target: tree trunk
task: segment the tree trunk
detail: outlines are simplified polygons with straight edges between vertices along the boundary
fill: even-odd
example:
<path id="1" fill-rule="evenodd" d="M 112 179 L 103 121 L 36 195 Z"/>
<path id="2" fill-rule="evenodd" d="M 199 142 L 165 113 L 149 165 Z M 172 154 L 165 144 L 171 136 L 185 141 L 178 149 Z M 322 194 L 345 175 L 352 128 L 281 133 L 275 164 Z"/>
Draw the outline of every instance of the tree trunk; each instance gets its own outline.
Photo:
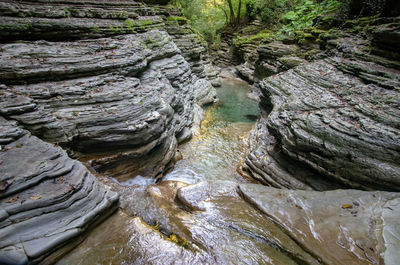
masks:
<path id="1" fill-rule="evenodd" d="M 240 21 L 241 10 L 242 0 L 239 0 L 237 15 L 236 21 L 236 25 L 239 25 Z"/>
<path id="2" fill-rule="evenodd" d="M 226 0 L 228 3 L 229 8 L 230 12 L 230 23 L 233 24 L 235 23 L 235 16 L 233 8 L 232 1 L 230 0 Z"/>

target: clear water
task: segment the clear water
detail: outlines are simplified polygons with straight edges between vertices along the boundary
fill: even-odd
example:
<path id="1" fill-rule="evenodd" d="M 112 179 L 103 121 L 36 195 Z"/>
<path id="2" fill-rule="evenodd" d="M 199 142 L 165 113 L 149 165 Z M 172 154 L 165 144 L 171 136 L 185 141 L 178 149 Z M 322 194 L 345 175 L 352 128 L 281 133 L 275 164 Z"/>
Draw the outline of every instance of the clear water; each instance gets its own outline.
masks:
<path id="1" fill-rule="evenodd" d="M 106 264 L 232 264 L 239 260 L 248 259 L 247 264 L 291 264 L 283 254 L 258 239 L 275 230 L 280 231 L 269 219 L 263 218 L 262 214 L 238 197 L 223 197 L 213 202 L 214 206 L 205 212 L 201 211 L 192 213 L 181 209 L 175 200 L 177 189 L 203 181 L 226 180 L 240 182 L 249 182 L 236 171 L 239 163 L 243 160 L 248 148 L 247 137 L 254 124 L 253 116 L 258 116 L 257 102 L 248 98 L 249 86 L 245 83 L 233 80 L 224 80 L 222 87 L 216 89 L 221 103 L 207 108 L 199 131 L 190 141 L 179 146 L 183 159 L 177 162 L 173 171 L 166 175 L 160 183 L 154 184 L 142 178 L 126 182 L 120 182 L 119 191 L 121 195 L 121 210 L 92 231 L 85 241 L 56 264 L 63 265 L 75 264 L 79 265 Z M 148 225 L 157 223 L 164 229 L 172 231 L 189 242 L 192 249 L 185 248 L 176 244 L 155 228 Z M 243 224 L 245 228 L 232 229 L 232 222 L 238 223 L 235 227 Z M 279 263 L 268 262 L 272 257 L 283 261 Z M 220 191 L 227 187 L 221 184 L 215 188 Z M 279 241 L 284 241 L 286 237 L 282 235 Z"/>
<path id="2" fill-rule="evenodd" d="M 253 118 L 257 117 L 259 112 L 258 105 L 256 102 L 248 97 L 249 89 L 248 85 L 246 83 L 236 80 L 225 80 L 220 88 L 217 88 L 217 93 L 220 100 L 216 107 L 212 107 L 211 111 L 216 120 L 227 123 L 254 123 L 255 119 Z"/>
<path id="3" fill-rule="evenodd" d="M 194 136 L 192 140 L 180 146 L 179 149 L 182 153 L 183 159 L 177 162 L 173 171 L 165 176 L 163 180 L 174 180 L 192 184 L 209 179 L 247 181 L 235 171 L 239 164 L 244 158 L 244 156 L 247 152 L 248 145 L 247 141 L 248 135 L 254 124 L 254 119 L 258 114 L 258 103 L 248 97 L 249 89 L 248 84 L 241 81 L 228 79 L 222 82 L 222 86 L 216 89 L 220 101 L 216 105 L 209 107 L 206 111 L 204 119 L 201 124 L 200 132 Z"/>

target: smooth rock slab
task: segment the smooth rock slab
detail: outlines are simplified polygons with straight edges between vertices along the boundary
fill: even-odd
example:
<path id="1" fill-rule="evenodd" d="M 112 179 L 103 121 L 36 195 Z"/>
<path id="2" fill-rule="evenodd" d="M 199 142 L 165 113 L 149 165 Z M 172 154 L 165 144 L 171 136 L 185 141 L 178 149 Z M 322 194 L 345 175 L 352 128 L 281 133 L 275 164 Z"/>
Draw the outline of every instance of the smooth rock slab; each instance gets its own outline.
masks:
<path id="1" fill-rule="evenodd" d="M 314 264 L 387 264 L 394 265 L 400 249 L 398 228 L 400 212 L 398 208 L 399 193 L 340 190 L 325 192 L 284 190 L 267 187 L 257 184 L 236 183 L 231 181 L 213 181 L 201 182 L 193 185 L 174 181 L 164 181 L 147 186 L 125 187 L 120 191 L 122 195 L 122 212 L 103 224 L 81 245 L 61 260 L 59 264 L 104 262 L 112 264 L 143 262 L 147 264 Z M 118 237 L 112 237 L 108 235 L 117 229 Z M 149 238 L 155 241 L 150 244 Z"/>
<path id="2" fill-rule="evenodd" d="M 257 185 L 238 185 L 245 200 L 251 203 L 279 224 L 292 238 L 325 264 L 397 264 L 398 253 L 400 252 L 400 244 L 398 227 L 400 223 L 400 211 L 398 206 L 400 194 L 385 192 L 369 192 L 353 190 L 339 190 L 323 192 L 283 190 L 264 187 Z"/>
<path id="3" fill-rule="evenodd" d="M 89 238 L 81 245 L 61 260 L 59 264 L 70 264 L 78 261 L 82 264 L 89 264 L 93 262 L 105 262 L 113 264 L 143 262 L 147 264 L 234 264 L 238 263 L 253 264 L 280 264 L 285 265 L 302 263 L 311 264 L 319 264 L 317 260 L 305 252 L 278 227 L 264 215 L 241 198 L 237 192 L 237 183 L 225 181 L 202 182 L 196 185 L 189 185 L 184 183 L 172 181 L 166 181 L 159 184 L 145 187 L 132 187 L 123 192 L 122 211 L 132 216 L 119 215 L 101 225 L 104 229 L 96 229 L 92 235 L 94 239 Z M 133 216 L 143 216 L 143 220 L 152 226 L 147 228 L 145 234 L 140 226 L 132 226 L 132 222 L 137 222 L 138 218 Z M 108 231 L 112 231 L 114 227 L 119 227 L 124 231 L 116 238 L 111 238 Z M 148 238 L 153 238 L 154 242 L 149 245 Z M 201 205 L 206 207 L 199 211 Z M 132 201 L 132 196 L 137 199 Z M 112 243 L 113 249 L 109 248 Z"/>

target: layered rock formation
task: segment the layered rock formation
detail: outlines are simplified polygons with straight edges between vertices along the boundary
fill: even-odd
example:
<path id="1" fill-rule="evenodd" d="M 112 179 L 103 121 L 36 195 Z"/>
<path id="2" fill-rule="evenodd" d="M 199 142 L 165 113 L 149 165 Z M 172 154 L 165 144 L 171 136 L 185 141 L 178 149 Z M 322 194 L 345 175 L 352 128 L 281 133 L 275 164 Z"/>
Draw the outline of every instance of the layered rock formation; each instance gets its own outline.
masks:
<path id="1" fill-rule="evenodd" d="M 127 169 L 123 165 L 120 171 L 124 174 L 129 170 L 133 174 L 155 176 L 163 172 L 174 155 L 177 141 L 182 141 L 190 137 L 195 105 L 208 103 L 216 100 L 213 88 L 205 78 L 203 61 L 205 50 L 199 38 L 186 26 L 180 26 L 176 20 L 167 20 L 165 16 L 168 12 L 167 7 L 151 8 L 132 2 L 116 2 L 94 1 L 83 4 L 78 1 L 68 2 L 47 2 L 43 4 L 24 2 L 3 3 L 2 23 L 5 30 L 3 40 L 19 38 L 65 39 L 88 38 L 93 39 L 63 42 L 36 41 L 32 42 L 13 42 L 2 45 L 2 66 L 0 78 L 4 84 L 2 88 L 2 113 L 6 118 L 16 120 L 35 135 L 46 141 L 86 154 L 101 153 L 101 161 L 93 162 L 93 166 L 98 169 L 121 167 L 122 161 L 132 161 L 140 157 L 141 162 Z M 14 20 L 33 24 L 18 31 L 14 27 L 18 24 Z M 57 5 L 57 14 L 40 12 L 44 9 Z M 152 162 L 143 156 L 152 151 Z M 114 36 L 107 38 L 92 38 Z"/>
<path id="2" fill-rule="evenodd" d="M 1 132 L 0 173 L 0 264 L 25 264 L 29 261 L 40 261 L 47 257 L 49 253 L 57 251 L 71 241 L 75 244 L 79 242 L 76 238 L 91 226 L 99 222 L 116 209 L 118 198 L 117 194 L 104 188 L 86 168 L 81 163 L 69 158 L 61 148 L 42 141 L 16 126 L 17 122 L 7 121 L 1 118 L 0 123 Z"/>
<path id="3" fill-rule="evenodd" d="M 161 176 L 173 162 L 178 142 L 189 139 L 194 121 L 199 120 L 194 111 L 204 104 L 216 101 L 215 91 L 206 77 L 205 66 L 207 62 L 206 51 L 200 38 L 178 17 L 180 13 L 165 6 L 149 6 L 131 1 L 0 1 L 0 62 L 0 103 L 1 125 L 0 142 L 2 150 L 0 157 L 1 191 L 0 256 L 5 258 L 0 262 L 17 263 L 35 262 L 45 259 L 51 262 L 71 247 L 70 239 L 77 243 L 76 237 L 103 219 L 115 209 L 117 196 L 97 181 L 80 162 L 71 159 L 60 147 L 68 150 L 69 154 L 85 161 L 96 170 L 115 177 L 122 182 L 137 175 L 149 177 Z"/>
<path id="4" fill-rule="evenodd" d="M 259 85 L 262 95 L 260 106 L 263 112 L 252 138 L 252 151 L 246 162 L 246 168 L 258 179 L 272 186 L 299 189 L 313 189 L 322 190 L 343 187 L 372 190 L 400 191 L 400 111 L 400 89 L 400 68 L 398 50 L 394 51 L 393 47 L 399 46 L 398 22 L 390 19 L 382 19 L 375 22 L 376 26 L 372 26 L 370 38 L 364 39 L 344 32 L 335 38 L 326 42 L 328 58 L 299 66 L 293 69 L 264 79 Z M 391 24 L 380 24 L 391 20 Z"/>

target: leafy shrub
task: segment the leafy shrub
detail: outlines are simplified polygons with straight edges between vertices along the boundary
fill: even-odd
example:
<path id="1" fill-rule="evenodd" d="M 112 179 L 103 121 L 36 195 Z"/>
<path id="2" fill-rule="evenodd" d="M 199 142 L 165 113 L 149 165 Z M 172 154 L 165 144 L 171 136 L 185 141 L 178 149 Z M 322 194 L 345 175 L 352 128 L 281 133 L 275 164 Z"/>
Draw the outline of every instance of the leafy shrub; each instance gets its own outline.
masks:
<path id="1" fill-rule="evenodd" d="M 263 0 L 253 0 L 249 4 L 250 8 L 249 12 L 250 12 L 249 16 L 253 18 L 258 14 L 261 18 L 262 22 L 269 25 L 280 24 L 281 14 L 286 12 L 291 9 L 297 4 L 301 4 L 301 0 L 271 0 L 267 1 Z"/>
<path id="2" fill-rule="evenodd" d="M 344 6 L 348 5 L 347 1 L 329 0 L 325 0 L 319 3 L 315 2 L 311 0 L 306 0 L 300 5 L 296 6 L 294 10 L 288 12 L 283 15 L 282 18 L 284 25 L 281 30 L 282 33 L 287 33 L 291 34 L 292 32 L 304 29 L 312 26 L 316 23 L 316 19 L 320 17 L 325 14 L 329 14 L 338 10 Z"/>

